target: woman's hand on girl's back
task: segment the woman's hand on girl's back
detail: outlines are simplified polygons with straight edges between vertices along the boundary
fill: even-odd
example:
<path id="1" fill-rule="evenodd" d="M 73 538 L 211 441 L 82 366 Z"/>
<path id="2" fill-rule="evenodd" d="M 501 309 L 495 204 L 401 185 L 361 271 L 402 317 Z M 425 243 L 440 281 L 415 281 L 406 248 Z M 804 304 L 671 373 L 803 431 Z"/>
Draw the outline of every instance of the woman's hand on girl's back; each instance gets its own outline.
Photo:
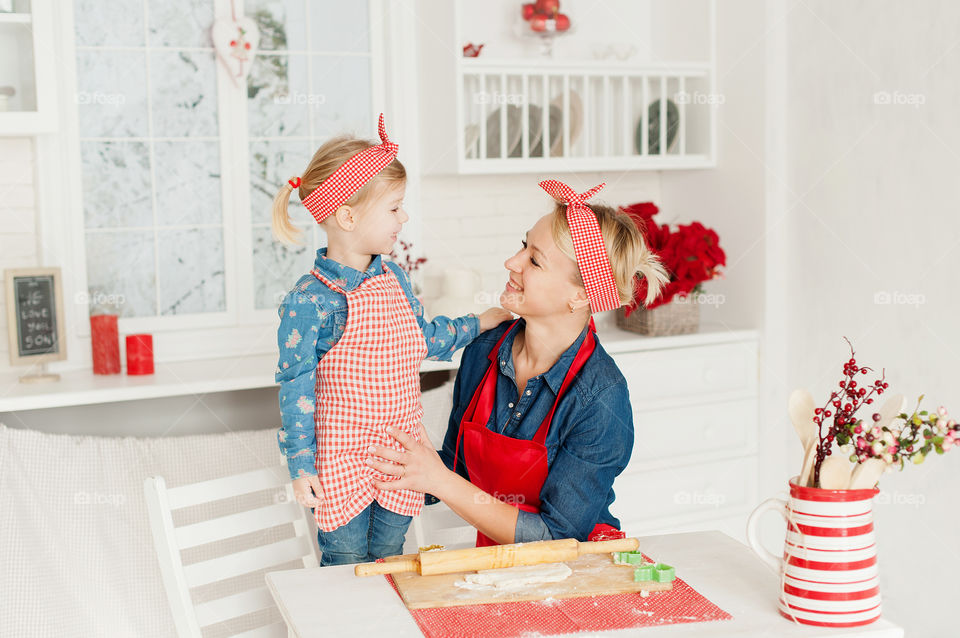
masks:
<path id="1" fill-rule="evenodd" d="M 387 428 L 387 432 L 403 446 L 404 451 L 398 451 L 382 446 L 371 446 L 368 450 L 372 457 L 367 460 L 367 465 L 385 474 L 396 478 L 392 480 L 374 482 L 375 488 L 387 490 L 409 489 L 421 492 L 429 492 L 436 495 L 441 491 L 442 484 L 452 473 L 447 468 L 430 442 L 421 423 L 421 441 L 393 427 Z"/>

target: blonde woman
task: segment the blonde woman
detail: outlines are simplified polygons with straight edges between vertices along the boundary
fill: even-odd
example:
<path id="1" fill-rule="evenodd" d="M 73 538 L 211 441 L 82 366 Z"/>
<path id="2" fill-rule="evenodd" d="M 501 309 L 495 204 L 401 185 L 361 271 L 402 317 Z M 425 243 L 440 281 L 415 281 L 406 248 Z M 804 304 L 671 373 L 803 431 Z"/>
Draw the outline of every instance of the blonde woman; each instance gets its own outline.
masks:
<path id="1" fill-rule="evenodd" d="M 646 245 L 640 231 L 626 214 L 605 206 L 585 204 L 598 187 L 580 195 L 559 182 L 547 181 L 540 185 L 557 200 L 556 208 L 528 230 L 517 253 L 506 261 L 507 284 L 500 298 L 503 307 L 520 316 L 480 336 L 465 349 L 454 389 L 454 406 L 441 452 L 401 431 L 390 431 L 404 451 L 376 445 L 367 464 L 400 480 L 378 483 L 383 490 L 410 489 L 428 492 L 443 501 L 478 529 L 478 546 L 570 537 L 585 540 L 615 533 L 620 524 L 608 509 L 614 498 L 613 481 L 629 462 L 634 438 L 631 407 L 625 378 L 596 338 L 592 314 L 618 307 L 632 298 L 636 277 L 645 277 L 649 285 L 646 304 L 655 299 L 668 280 L 667 272 Z"/>

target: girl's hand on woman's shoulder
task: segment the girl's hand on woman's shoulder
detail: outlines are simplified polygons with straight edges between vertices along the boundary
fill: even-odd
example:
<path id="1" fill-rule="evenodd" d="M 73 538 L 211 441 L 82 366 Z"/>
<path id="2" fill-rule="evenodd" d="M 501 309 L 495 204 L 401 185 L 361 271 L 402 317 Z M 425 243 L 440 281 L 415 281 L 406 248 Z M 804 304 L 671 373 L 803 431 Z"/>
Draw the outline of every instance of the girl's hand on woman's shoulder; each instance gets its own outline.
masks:
<path id="1" fill-rule="evenodd" d="M 498 307 L 487 309 L 479 315 L 479 326 L 481 332 L 494 328 L 504 321 L 513 319 L 513 315 L 505 309 Z"/>

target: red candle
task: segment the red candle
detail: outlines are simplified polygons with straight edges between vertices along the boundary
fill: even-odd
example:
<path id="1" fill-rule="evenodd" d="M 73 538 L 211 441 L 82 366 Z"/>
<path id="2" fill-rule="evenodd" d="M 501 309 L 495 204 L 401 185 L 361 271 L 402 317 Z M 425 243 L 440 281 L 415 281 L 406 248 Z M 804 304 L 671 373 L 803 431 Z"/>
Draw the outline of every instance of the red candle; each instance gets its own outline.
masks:
<path id="1" fill-rule="evenodd" d="M 120 359 L 118 329 L 118 316 L 110 314 L 90 315 L 93 368 L 94 374 L 107 375 L 120 373 L 121 369 Z"/>
<path id="2" fill-rule="evenodd" d="M 145 375 L 154 373 L 153 343 L 152 335 L 148 334 L 136 334 L 126 336 L 127 375 Z"/>

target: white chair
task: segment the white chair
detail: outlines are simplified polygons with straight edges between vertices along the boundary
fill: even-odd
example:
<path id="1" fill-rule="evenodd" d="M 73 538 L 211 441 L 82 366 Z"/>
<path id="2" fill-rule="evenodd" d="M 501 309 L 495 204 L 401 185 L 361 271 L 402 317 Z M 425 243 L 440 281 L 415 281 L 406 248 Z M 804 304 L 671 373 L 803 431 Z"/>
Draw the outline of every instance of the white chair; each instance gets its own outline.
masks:
<path id="1" fill-rule="evenodd" d="M 195 605 L 190 590 L 293 561 L 300 561 L 304 567 L 316 567 L 318 550 L 308 517 L 310 512 L 295 501 L 289 479 L 282 476 L 287 470 L 279 468 L 268 468 L 168 489 L 162 477 L 148 477 L 144 486 L 150 521 L 165 588 L 179 637 L 201 638 L 201 628 L 255 612 L 276 607 L 263 581 L 260 586 Z M 285 540 L 263 544 L 215 558 L 184 565 L 180 551 L 213 543 L 221 543 L 233 537 L 269 529 L 284 524 L 293 525 L 294 536 Z M 265 490 L 276 490 L 271 504 L 195 523 L 175 527 L 172 512 L 194 506 L 250 495 Z M 288 635 L 286 625 L 281 622 L 258 627 L 235 635 L 247 638 L 284 637 Z"/>
<path id="2" fill-rule="evenodd" d="M 447 549 L 459 549 L 475 546 L 477 530 L 442 502 L 425 506 L 420 516 L 414 518 L 411 524 L 412 536 L 408 532 L 407 541 L 404 548 L 405 553 L 415 553 L 419 547 L 424 547 L 432 545 L 442 545 Z M 412 540 L 416 545 L 411 545 Z"/>

